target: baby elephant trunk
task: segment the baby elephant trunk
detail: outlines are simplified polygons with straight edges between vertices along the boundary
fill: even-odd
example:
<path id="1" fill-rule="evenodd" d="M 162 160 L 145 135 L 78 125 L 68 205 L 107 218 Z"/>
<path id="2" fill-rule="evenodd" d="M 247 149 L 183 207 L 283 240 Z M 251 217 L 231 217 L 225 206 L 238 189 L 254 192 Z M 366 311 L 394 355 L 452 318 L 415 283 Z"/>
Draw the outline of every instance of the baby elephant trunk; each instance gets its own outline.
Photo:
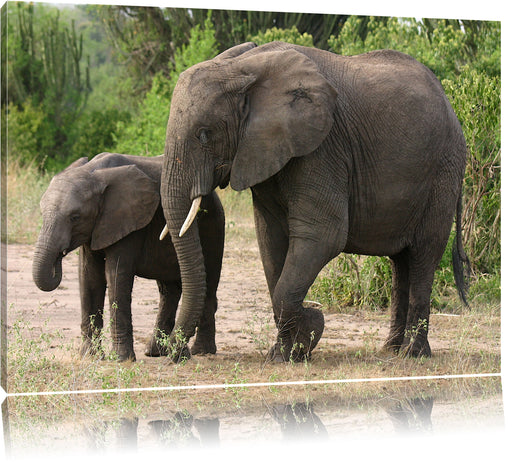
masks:
<path id="1" fill-rule="evenodd" d="M 59 285 L 62 278 L 62 263 L 63 253 L 51 248 L 44 247 L 39 241 L 34 255 L 32 273 L 34 282 L 39 289 L 43 291 L 54 291 Z"/>

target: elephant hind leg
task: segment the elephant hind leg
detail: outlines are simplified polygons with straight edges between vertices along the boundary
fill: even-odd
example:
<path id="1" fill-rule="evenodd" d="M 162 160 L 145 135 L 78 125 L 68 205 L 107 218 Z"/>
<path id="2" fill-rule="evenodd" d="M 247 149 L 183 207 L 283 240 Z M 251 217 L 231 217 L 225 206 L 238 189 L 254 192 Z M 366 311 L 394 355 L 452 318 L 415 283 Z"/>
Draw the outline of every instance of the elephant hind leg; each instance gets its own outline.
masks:
<path id="1" fill-rule="evenodd" d="M 447 220 L 445 229 L 439 229 L 434 233 L 428 234 L 416 242 L 409 251 L 409 300 L 403 341 L 400 349 L 402 354 L 409 356 L 431 356 L 431 350 L 428 340 L 430 309 L 430 302 L 435 271 L 442 257 L 449 236 L 451 222 Z"/>
<path id="2" fill-rule="evenodd" d="M 417 228 L 417 232 L 409 249 L 409 302 L 404 337 L 401 348 L 401 353 L 410 356 L 431 356 L 431 350 L 428 340 L 430 309 L 430 302 L 435 271 L 443 255 L 450 233 L 456 204 L 459 196 L 459 192 L 447 189 L 444 181 L 446 177 L 441 176 L 438 182 L 434 185 L 431 200 L 427 203 L 422 221 Z"/>
<path id="3" fill-rule="evenodd" d="M 421 275 L 417 278 L 413 277 L 415 264 L 411 264 L 411 279 L 409 297 L 409 306 L 402 345 L 400 349 L 402 354 L 415 357 L 424 356 L 431 357 L 431 349 L 428 340 L 428 336 L 430 309 L 430 301 L 434 272 L 434 267 L 430 266 L 421 268 L 422 265 L 418 265 Z"/>
<path id="4" fill-rule="evenodd" d="M 442 250 L 431 254 L 431 248 L 425 247 L 420 253 L 407 249 L 392 257 L 392 296 L 390 312 L 390 330 L 383 348 L 409 356 L 431 356 L 431 349 L 427 338 L 430 312 L 430 299 L 435 269 L 442 255 Z"/>
<path id="5" fill-rule="evenodd" d="M 388 337 L 383 348 L 398 352 L 403 343 L 407 320 L 407 316 L 409 307 L 409 254 L 407 248 L 400 253 L 391 257 L 392 267 L 392 289 L 390 315 L 390 329 Z"/>

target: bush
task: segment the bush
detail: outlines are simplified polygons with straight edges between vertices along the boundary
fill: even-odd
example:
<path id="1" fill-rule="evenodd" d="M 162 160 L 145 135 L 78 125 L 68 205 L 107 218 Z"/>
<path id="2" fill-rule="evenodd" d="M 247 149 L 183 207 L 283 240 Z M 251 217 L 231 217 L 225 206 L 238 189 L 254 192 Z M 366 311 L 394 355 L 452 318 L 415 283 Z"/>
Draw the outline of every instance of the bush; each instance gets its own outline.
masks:
<path id="1" fill-rule="evenodd" d="M 456 79 L 442 82 L 453 107 L 462 125 L 468 148 L 467 164 L 464 185 L 464 203 L 463 218 L 464 242 L 474 268 L 479 273 L 494 274 L 500 272 L 501 252 L 501 126 L 500 118 L 501 106 L 500 77 L 488 77 L 466 65 Z"/>
<path id="2" fill-rule="evenodd" d="M 86 156 L 90 158 L 98 153 L 107 151 L 114 146 L 118 124 L 129 122 L 131 118 L 129 113 L 125 111 L 119 111 L 118 109 L 112 108 L 101 111 L 98 110 L 88 111 L 80 118 L 75 129 L 76 131 L 74 138 L 76 140 L 72 149 L 72 158 L 75 159 Z"/>
<path id="3" fill-rule="evenodd" d="M 353 306 L 378 310 L 385 308 L 389 304 L 391 297 L 391 263 L 387 257 L 365 256 L 342 254 L 326 266 L 313 285 L 310 290 L 310 296 L 327 307 L 335 307 L 339 309 Z"/>
<path id="4" fill-rule="evenodd" d="M 469 63 L 477 70 L 492 76 L 499 75 L 501 50 L 500 41 L 500 22 L 466 22 L 443 20 L 431 21 L 408 18 L 383 18 L 350 16 L 339 34 L 330 38 L 328 43 L 331 51 L 345 55 L 352 55 L 380 49 L 393 49 L 411 55 L 431 69 L 439 79 L 452 78 L 460 73 L 462 68 Z"/>
<path id="5" fill-rule="evenodd" d="M 249 37 L 248 40 L 254 42 L 258 45 L 260 45 L 274 41 L 280 41 L 299 45 L 313 47 L 313 36 L 307 33 L 301 34 L 300 33 L 295 25 L 291 29 L 279 29 L 275 27 L 271 29 L 267 29 L 265 32 L 261 32 L 254 36 Z"/>
<path id="6" fill-rule="evenodd" d="M 40 165 L 44 163 L 43 148 L 46 139 L 45 134 L 50 137 L 47 131 L 48 127 L 45 121 L 45 113 L 41 106 L 33 104 L 32 99 L 28 99 L 19 107 L 11 103 L 8 106 L 8 148 L 9 156 L 17 159 L 19 164 L 22 166 L 35 162 Z"/>

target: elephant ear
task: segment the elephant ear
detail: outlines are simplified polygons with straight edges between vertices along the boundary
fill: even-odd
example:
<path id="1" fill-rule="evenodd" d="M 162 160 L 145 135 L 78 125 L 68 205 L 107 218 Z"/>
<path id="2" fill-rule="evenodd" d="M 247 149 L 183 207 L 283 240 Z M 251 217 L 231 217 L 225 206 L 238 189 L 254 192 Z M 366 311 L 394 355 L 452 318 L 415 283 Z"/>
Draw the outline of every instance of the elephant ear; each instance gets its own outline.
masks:
<path id="1" fill-rule="evenodd" d="M 93 174 L 104 186 L 103 199 L 92 235 L 91 248 L 95 250 L 106 248 L 133 232 L 146 226 L 152 219 L 160 202 L 159 184 L 134 165 L 94 170 Z"/>
<path id="2" fill-rule="evenodd" d="M 221 53 L 214 58 L 215 61 L 219 60 L 230 59 L 237 57 L 246 52 L 258 46 L 253 42 L 247 42 L 242 44 L 237 45 L 230 48 Z"/>
<path id="3" fill-rule="evenodd" d="M 264 181 L 279 171 L 292 158 L 306 155 L 314 151 L 323 141 L 331 129 L 333 122 L 333 114 L 336 102 L 337 92 L 319 71 L 315 63 L 303 54 L 293 49 L 260 53 L 252 53 L 247 57 L 242 57 L 235 65 L 235 72 L 239 73 L 241 81 L 252 82 L 247 88 L 245 129 L 240 140 L 231 171 L 230 182 L 233 189 L 242 190 Z"/>
<path id="4" fill-rule="evenodd" d="M 88 157 L 81 157 L 73 162 L 61 172 L 59 173 L 63 173 L 65 172 L 82 166 L 88 163 Z"/>

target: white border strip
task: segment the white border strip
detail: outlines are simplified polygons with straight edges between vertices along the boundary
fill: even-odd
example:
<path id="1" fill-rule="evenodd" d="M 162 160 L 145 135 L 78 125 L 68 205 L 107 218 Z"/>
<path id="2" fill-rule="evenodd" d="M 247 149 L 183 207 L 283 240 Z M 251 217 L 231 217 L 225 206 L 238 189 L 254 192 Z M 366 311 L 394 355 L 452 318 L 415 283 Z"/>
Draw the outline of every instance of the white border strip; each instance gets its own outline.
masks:
<path id="1" fill-rule="evenodd" d="M 501 373 L 485 373 L 483 374 L 470 374 L 423 376 L 399 377 L 375 378 L 341 379 L 306 381 L 272 382 L 254 383 L 214 384 L 208 385 L 190 385 L 178 386 L 158 387 L 115 389 L 81 390 L 39 392 L 9 393 L 2 393 L 4 396 L 0 401 L 8 397 L 48 396 L 63 395 L 91 394 L 108 393 L 132 392 L 151 391 L 175 391 L 225 389 L 240 388 L 265 387 L 298 386 L 296 385 L 326 385 L 330 384 L 388 382 L 451 379 L 478 378 L 501 377 Z"/>

